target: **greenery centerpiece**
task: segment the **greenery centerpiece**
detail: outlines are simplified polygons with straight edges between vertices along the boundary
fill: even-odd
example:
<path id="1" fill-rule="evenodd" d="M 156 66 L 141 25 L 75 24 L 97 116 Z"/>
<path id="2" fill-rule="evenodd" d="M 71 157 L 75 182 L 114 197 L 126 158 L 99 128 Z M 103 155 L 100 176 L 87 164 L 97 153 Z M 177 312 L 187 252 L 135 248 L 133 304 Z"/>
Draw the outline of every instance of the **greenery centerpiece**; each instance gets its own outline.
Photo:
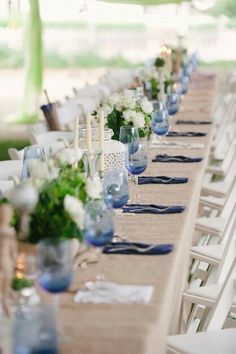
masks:
<path id="1" fill-rule="evenodd" d="M 161 89 L 161 85 L 164 85 L 164 92 L 167 93 L 168 91 L 168 87 L 172 85 L 173 85 L 174 82 L 172 78 L 170 73 L 166 70 L 165 69 L 165 61 L 162 57 L 157 57 L 155 60 L 153 65 L 144 69 L 142 73 L 142 81 L 145 83 L 149 82 L 150 83 L 151 93 L 151 98 L 155 100 L 156 99 L 160 99 Z"/>
<path id="2" fill-rule="evenodd" d="M 83 242 L 83 231 L 85 211 L 85 203 L 91 199 L 100 199 L 102 190 L 100 180 L 86 178 L 83 172 L 83 165 L 82 160 L 83 152 L 79 149 L 66 148 L 56 155 L 54 159 L 50 159 L 46 161 L 32 160 L 29 166 L 31 178 L 23 184 L 17 187 L 13 194 L 12 203 L 18 212 L 22 212 L 22 207 L 27 208 L 25 203 L 30 203 L 32 191 L 32 187 L 37 192 L 37 198 L 34 206 L 28 213 L 28 228 L 25 236 L 24 241 L 35 244 L 41 241 L 48 240 L 53 243 L 75 238 Z"/>
<path id="3" fill-rule="evenodd" d="M 150 136 L 151 130 L 151 115 L 153 108 L 151 102 L 150 103 L 146 97 L 143 98 L 137 97 L 134 95 L 132 90 L 126 90 L 120 93 L 115 93 L 101 102 L 99 109 L 102 109 L 105 115 L 105 123 L 107 127 L 113 130 L 114 134 L 112 139 L 119 140 L 119 134 L 121 126 L 128 126 L 135 127 L 139 129 L 139 134 L 141 138 Z"/>

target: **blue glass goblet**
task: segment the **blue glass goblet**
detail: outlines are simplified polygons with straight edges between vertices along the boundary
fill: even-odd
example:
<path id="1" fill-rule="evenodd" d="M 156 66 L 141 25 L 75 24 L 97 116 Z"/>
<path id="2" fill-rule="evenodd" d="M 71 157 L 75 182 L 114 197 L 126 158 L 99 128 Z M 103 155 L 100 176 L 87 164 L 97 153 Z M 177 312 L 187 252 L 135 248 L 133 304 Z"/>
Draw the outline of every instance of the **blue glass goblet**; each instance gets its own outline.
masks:
<path id="1" fill-rule="evenodd" d="M 39 272 L 39 276 L 38 281 L 41 287 L 48 292 L 57 294 L 63 292 L 68 289 L 72 281 L 73 275 L 72 259 L 71 250 L 71 245 L 70 240 L 65 240 L 54 243 L 50 241 L 43 241 L 38 244 L 37 261 Z"/>
<path id="2" fill-rule="evenodd" d="M 29 169 L 30 161 L 33 160 L 41 160 L 41 161 L 45 160 L 45 155 L 44 148 L 39 146 L 30 146 L 25 148 L 24 147 L 23 165 L 21 177 L 22 180 L 26 179 L 30 177 L 30 167 Z"/>
<path id="3" fill-rule="evenodd" d="M 154 110 L 152 114 L 152 131 L 157 135 L 159 139 L 160 149 L 160 154 L 161 152 L 161 140 L 162 136 L 164 136 L 168 134 L 170 126 L 169 125 L 169 118 L 168 111 L 164 102 L 160 101 L 162 102 L 158 102 L 158 104 L 154 106 Z"/>
<path id="4" fill-rule="evenodd" d="M 128 176 L 127 171 L 114 170 L 112 171 L 105 172 L 103 181 L 104 191 L 105 200 L 107 200 L 111 202 L 113 208 L 120 208 L 126 204 L 128 202 L 129 198 L 129 191 Z"/>
<path id="5" fill-rule="evenodd" d="M 188 91 L 189 81 L 190 81 L 188 76 L 183 76 L 182 80 L 181 78 L 182 93 L 183 95 L 187 93 Z"/>
<path id="6" fill-rule="evenodd" d="M 146 142 L 139 141 L 137 146 L 137 142 L 127 144 L 126 149 L 126 167 L 128 171 L 129 172 L 135 177 L 136 193 L 136 201 L 140 200 L 139 196 L 138 183 L 138 175 L 142 174 L 146 169 L 148 164 L 147 152 L 146 147 Z M 134 147 L 134 143 L 135 145 L 135 150 Z"/>
<path id="7" fill-rule="evenodd" d="M 85 241 L 88 245 L 96 247 L 102 247 L 108 243 L 112 240 L 114 234 L 114 230 L 113 213 L 111 208 L 102 200 L 91 200 L 86 205 L 85 212 L 85 216 L 84 235 Z"/>
<path id="8" fill-rule="evenodd" d="M 40 303 L 39 305 L 29 306 L 21 306 L 16 313 L 15 319 L 13 325 L 13 354 L 59 354 L 56 313 L 54 313 L 52 306 L 45 306 Z"/>
<path id="9" fill-rule="evenodd" d="M 169 116 L 175 115 L 178 111 L 179 107 L 179 96 L 175 93 L 168 93 L 166 97 L 166 105 L 168 112 Z"/>
<path id="10" fill-rule="evenodd" d="M 124 206 L 128 202 L 129 198 L 129 187 L 128 174 L 126 170 L 121 171 L 119 170 L 115 170 L 106 172 L 105 171 L 103 183 L 104 191 L 104 199 L 106 203 L 110 206 L 115 209 L 118 209 Z M 123 233 L 121 230 L 121 234 L 115 233 L 114 237 L 114 241 L 115 239 L 119 239 L 123 241 L 126 240 L 126 237 L 122 235 Z M 119 211 L 117 214 L 119 215 Z"/>

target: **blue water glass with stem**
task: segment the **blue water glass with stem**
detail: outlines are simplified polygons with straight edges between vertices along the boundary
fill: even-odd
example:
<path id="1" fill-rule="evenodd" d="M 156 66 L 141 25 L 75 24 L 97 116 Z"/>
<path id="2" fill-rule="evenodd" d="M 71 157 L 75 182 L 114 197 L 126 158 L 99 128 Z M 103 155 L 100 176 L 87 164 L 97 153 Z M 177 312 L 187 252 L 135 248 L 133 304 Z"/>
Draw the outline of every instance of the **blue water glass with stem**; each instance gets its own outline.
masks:
<path id="1" fill-rule="evenodd" d="M 168 134 L 170 128 L 168 111 L 164 102 L 160 101 L 161 102 L 157 102 L 154 106 L 154 109 L 152 115 L 152 131 L 158 136 L 160 143 L 160 154 L 162 153 L 161 148 L 161 138 L 166 135 Z"/>
<path id="2" fill-rule="evenodd" d="M 181 80 L 182 94 L 185 95 L 188 91 L 189 81 L 190 83 L 189 77 L 184 75 Z"/>
<path id="3" fill-rule="evenodd" d="M 102 200 L 92 200 L 87 202 L 85 209 L 84 237 L 85 241 L 89 246 L 98 247 L 98 248 L 102 247 L 111 241 L 114 235 L 114 225 L 112 208 L 111 208 Z"/>
<path id="4" fill-rule="evenodd" d="M 129 199 L 129 190 L 128 175 L 126 170 L 111 170 L 113 171 L 109 171 L 105 172 L 103 181 L 104 197 L 111 205 L 115 209 L 123 207 L 128 201 Z"/>
<path id="5" fill-rule="evenodd" d="M 38 281 L 40 286 L 47 292 L 57 294 L 63 292 L 68 289 L 72 281 L 73 277 L 73 269 L 72 262 L 71 245 L 70 240 L 61 240 L 57 242 L 53 242 L 49 240 L 44 240 L 46 241 L 41 241 L 38 245 L 37 258 L 37 262 L 39 273 Z"/>
<path id="6" fill-rule="evenodd" d="M 13 354 L 59 354 L 56 314 L 53 307 L 51 306 L 40 303 L 41 304 L 30 306 L 21 305 L 17 310 L 13 324 L 12 333 L 12 338 Z"/>
<path id="7" fill-rule="evenodd" d="M 179 97 L 177 93 L 168 93 L 166 97 L 166 105 L 168 112 L 169 116 L 173 116 L 174 115 L 178 112 L 179 108 Z"/>
<path id="8" fill-rule="evenodd" d="M 119 141 L 123 143 L 123 144 L 127 144 L 137 142 L 139 139 L 139 132 L 138 128 L 130 126 L 122 126 L 120 129 L 119 137 Z"/>
<path id="9" fill-rule="evenodd" d="M 139 195 L 138 182 L 138 175 L 140 175 L 146 170 L 148 163 L 146 144 L 146 142 L 144 141 L 139 140 L 138 142 L 134 142 L 126 145 L 126 167 L 129 173 L 130 173 L 135 177 L 136 193 L 135 192 L 136 197 L 136 201 L 137 203 L 140 199 Z"/>
<path id="10" fill-rule="evenodd" d="M 45 159 L 45 155 L 44 148 L 40 146 L 30 146 L 24 148 L 23 163 L 21 178 L 23 180 L 24 180 L 30 177 L 30 161 L 35 160 L 39 160 L 44 161 Z"/>

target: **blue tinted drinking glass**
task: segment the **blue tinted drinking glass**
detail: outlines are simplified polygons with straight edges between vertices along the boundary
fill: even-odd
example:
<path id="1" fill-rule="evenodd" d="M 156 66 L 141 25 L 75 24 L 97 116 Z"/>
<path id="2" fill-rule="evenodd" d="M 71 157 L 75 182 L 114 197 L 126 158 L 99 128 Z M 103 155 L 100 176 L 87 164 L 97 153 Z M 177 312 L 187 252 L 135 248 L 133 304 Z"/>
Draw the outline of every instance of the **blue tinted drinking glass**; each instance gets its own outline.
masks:
<path id="1" fill-rule="evenodd" d="M 41 287 L 46 291 L 57 294 L 63 292 L 68 289 L 72 281 L 73 275 L 72 261 L 71 248 L 71 244 L 69 240 L 66 240 L 55 243 L 48 241 L 43 241 L 38 244 L 37 257 L 37 264 L 39 271 L 39 276 L 38 281 Z"/>
<path id="2" fill-rule="evenodd" d="M 30 161 L 35 160 L 41 160 L 41 161 L 45 160 L 45 155 L 44 148 L 39 146 L 30 146 L 25 148 L 24 149 L 23 164 L 21 178 L 22 180 L 26 179 L 30 177 Z"/>
<path id="3" fill-rule="evenodd" d="M 148 164 L 147 152 L 146 147 L 146 142 L 139 141 L 138 143 L 136 142 L 128 144 L 127 143 L 126 150 L 126 167 L 128 171 L 129 172 L 133 175 L 135 176 L 136 192 L 136 199 L 137 201 L 141 198 L 139 198 L 138 179 L 138 175 L 142 174 L 146 169 Z"/>
<path id="4" fill-rule="evenodd" d="M 168 93 L 166 97 L 166 108 L 167 106 L 168 113 L 170 116 L 174 115 L 178 112 L 179 106 L 179 98 L 178 94 L 174 93 Z"/>
<path id="5" fill-rule="evenodd" d="M 103 183 L 104 189 L 104 198 L 109 202 L 110 202 L 113 208 L 120 208 L 126 204 L 128 202 L 129 198 L 129 189 L 128 176 L 127 171 L 113 170 L 115 171 L 111 171 L 105 172 L 104 177 Z"/>
<path id="6" fill-rule="evenodd" d="M 189 77 L 187 76 L 183 76 L 182 80 L 181 78 L 182 93 L 182 94 L 186 94 L 188 91 L 189 81 Z"/>
<path id="7" fill-rule="evenodd" d="M 139 140 L 139 133 L 138 128 L 129 126 L 122 126 L 120 129 L 119 137 L 119 141 L 123 143 L 123 144 L 127 144 L 131 143 L 136 142 Z"/>
<path id="8" fill-rule="evenodd" d="M 58 341 L 58 337 L 56 321 L 56 316 L 51 306 L 47 306 L 40 304 L 39 305 L 29 306 L 21 306 L 16 313 L 15 319 L 13 323 L 13 331 L 12 335 L 13 339 L 13 354 L 59 354 Z"/>
<path id="9" fill-rule="evenodd" d="M 158 105 L 154 106 L 154 110 L 152 114 L 152 130 L 158 137 L 160 141 L 160 151 L 161 149 L 161 137 L 167 135 L 169 131 L 170 126 L 169 125 L 169 118 L 168 111 L 164 103 L 163 102 L 159 102 Z"/>
<path id="10" fill-rule="evenodd" d="M 88 202 L 86 206 L 85 215 L 84 235 L 85 241 L 88 245 L 96 247 L 102 247 L 108 243 L 112 240 L 114 234 L 114 230 L 113 213 L 111 208 L 102 200 L 94 200 Z"/>

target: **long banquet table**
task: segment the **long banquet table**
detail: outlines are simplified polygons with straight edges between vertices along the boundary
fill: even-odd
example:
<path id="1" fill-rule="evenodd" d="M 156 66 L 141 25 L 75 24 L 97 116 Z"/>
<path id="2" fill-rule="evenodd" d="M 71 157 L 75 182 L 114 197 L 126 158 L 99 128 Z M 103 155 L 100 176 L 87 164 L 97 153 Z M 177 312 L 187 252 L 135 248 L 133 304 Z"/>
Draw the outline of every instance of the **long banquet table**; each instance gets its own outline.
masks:
<path id="1" fill-rule="evenodd" d="M 217 75 L 199 73 L 194 76 L 189 91 L 182 103 L 181 110 L 172 120 L 172 130 L 179 131 L 199 131 L 208 133 L 206 137 L 182 138 L 164 138 L 169 141 L 178 141 L 204 144 L 204 149 L 164 149 L 164 153 L 191 156 L 200 156 L 205 159 L 199 163 L 154 163 L 150 160 L 159 152 L 158 147 L 149 149 L 149 165 L 144 175 L 184 176 L 189 178 L 189 182 L 185 184 L 161 185 L 147 185 L 139 186 L 141 198 L 144 202 L 168 205 L 186 205 L 186 209 L 182 214 L 117 216 L 116 222 L 118 231 L 122 229 L 129 241 L 134 241 L 156 243 L 174 243 L 174 252 L 164 256 L 106 255 L 101 255 L 99 263 L 90 265 L 85 269 L 77 268 L 73 289 L 81 288 L 85 282 L 91 279 L 95 279 L 97 274 L 104 274 L 107 280 L 113 281 L 121 284 L 146 285 L 154 285 L 154 291 L 150 303 L 146 305 L 96 304 L 74 304 L 72 292 L 62 296 L 60 312 L 63 328 L 62 353 L 81 354 L 164 354 L 166 335 L 180 333 L 184 326 L 182 306 L 182 292 L 186 284 L 189 260 L 189 252 L 192 242 L 195 221 L 197 216 L 198 204 L 202 181 L 209 154 L 213 125 L 175 125 L 176 119 L 186 119 L 207 120 L 211 119 L 212 108 L 217 88 Z"/>

